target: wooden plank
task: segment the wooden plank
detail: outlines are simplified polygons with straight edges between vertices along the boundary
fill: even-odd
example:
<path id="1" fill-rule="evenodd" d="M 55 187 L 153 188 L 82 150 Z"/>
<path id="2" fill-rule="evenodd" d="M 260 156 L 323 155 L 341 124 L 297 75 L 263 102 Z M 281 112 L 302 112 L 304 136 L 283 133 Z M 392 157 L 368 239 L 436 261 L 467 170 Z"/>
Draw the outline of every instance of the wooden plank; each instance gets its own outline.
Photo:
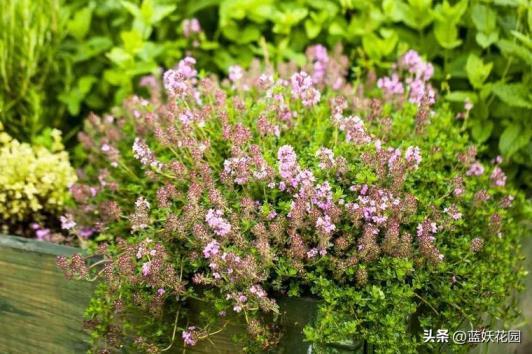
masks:
<path id="1" fill-rule="evenodd" d="M 67 281 L 56 265 L 56 256 L 61 255 L 67 256 L 80 251 L 76 248 L 63 246 L 17 237 L 0 235 L 0 353 L 6 354 L 81 353 L 86 352 L 88 335 L 82 330 L 83 313 L 88 304 L 94 289 L 94 284 L 82 281 Z"/>

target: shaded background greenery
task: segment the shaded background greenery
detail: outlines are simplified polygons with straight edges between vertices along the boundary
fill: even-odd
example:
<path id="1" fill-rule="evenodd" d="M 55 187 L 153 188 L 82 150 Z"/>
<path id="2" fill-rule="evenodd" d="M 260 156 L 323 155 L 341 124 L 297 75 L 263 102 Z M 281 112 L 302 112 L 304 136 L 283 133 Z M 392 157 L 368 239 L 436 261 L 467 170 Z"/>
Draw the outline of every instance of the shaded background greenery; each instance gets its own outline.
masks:
<path id="1" fill-rule="evenodd" d="M 140 77 L 174 65 L 186 52 L 190 52 L 199 60 L 199 67 L 221 73 L 233 64 L 249 65 L 253 57 L 267 55 L 270 61 L 294 60 L 300 62 L 304 60 L 303 51 L 311 43 L 322 43 L 332 46 L 341 41 L 353 61 L 353 76 L 360 72 L 356 67 L 378 70 L 388 69 L 398 54 L 412 47 L 435 64 L 440 94 L 460 108 L 466 100 L 473 101 L 474 107 L 465 125 L 476 141 L 489 143 L 489 158 L 499 153 L 512 163 L 505 167 L 518 183 L 526 188 L 532 185 L 532 113 L 531 75 L 532 43 L 529 32 L 532 27 L 532 8 L 530 0 L 475 0 L 445 1 L 419 0 L 286 0 L 211 0 L 189 1 L 161 0 L 39 0 L 6 0 L 0 26 L 4 29 L 0 35 L 0 116 L 8 131 L 19 139 L 34 140 L 45 127 L 58 127 L 64 130 L 68 139 L 74 136 L 83 119 L 90 111 L 103 112 L 136 90 Z M 185 39 L 182 33 L 182 20 L 198 17 L 205 32 L 193 39 Z"/>

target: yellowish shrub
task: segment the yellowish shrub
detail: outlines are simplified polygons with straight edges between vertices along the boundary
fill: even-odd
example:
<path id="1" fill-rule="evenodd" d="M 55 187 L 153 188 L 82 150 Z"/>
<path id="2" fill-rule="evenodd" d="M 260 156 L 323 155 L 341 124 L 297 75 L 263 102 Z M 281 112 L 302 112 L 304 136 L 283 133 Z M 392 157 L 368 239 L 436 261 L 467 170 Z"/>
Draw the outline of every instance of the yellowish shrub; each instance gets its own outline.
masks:
<path id="1" fill-rule="evenodd" d="M 34 221 L 37 215 L 48 213 L 56 214 L 61 211 L 69 195 L 68 189 L 76 180 L 75 172 L 69 162 L 68 155 L 61 142 L 61 134 L 57 129 L 52 132 L 52 143 L 50 149 L 43 146 L 32 146 L 26 143 L 22 143 L 13 138 L 3 130 L 3 126 L 0 123 L 0 221 L 4 226 L 25 221 Z"/>

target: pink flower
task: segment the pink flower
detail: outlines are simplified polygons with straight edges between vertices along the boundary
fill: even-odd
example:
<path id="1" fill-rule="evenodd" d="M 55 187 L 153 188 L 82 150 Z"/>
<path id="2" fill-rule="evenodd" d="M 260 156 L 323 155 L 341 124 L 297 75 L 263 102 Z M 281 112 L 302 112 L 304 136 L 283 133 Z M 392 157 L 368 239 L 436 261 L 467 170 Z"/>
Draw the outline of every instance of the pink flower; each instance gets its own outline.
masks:
<path id="1" fill-rule="evenodd" d="M 336 229 L 336 227 L 331 221 L 330 217 L 326 214 L 323 218 L 319 216 L 316 223 L 316 227 L 322 231 L 326 234 L 330 234 L 332 232 Z"/>
<path id="2" fill-rule="evenodd" d="M 183 20 L 182 26 L 183 30 L 183 35 L 188 39 L 191 35 L 196 34 L 201 32 L 201 27 L 200 23 L 197 18 L 193 18 L 191 19 L 187 19 Z"/>
<path id="3" fill-rule="evenodd" d="M 277 156 L 279 163 L 279 173 L 283 179 L 289 179 L 297 173 L 297 157 L 292 146 L 288 145 L 284 145 L 279 148 Z"/>
<path id="4" fill-rule="evenodd" d="M 244 73 L 242 68 L 240 66 L 236 65 L 233 65 L 229 67 L 229 74 L 228 76 L 230 80 L 234 83 L 238 82 L 243 76 Z"/>
<path id="5" fill-rule="evenodd" d="M 311 77 L 302 70 L 301 72 L 293 74 L 291 77 L 292 97 L 297 98 L 302 100 L 303 105 L 308 106 L 312 106 L 318 103 L 320 99 L 321 95 L 319 91 L 312 87 L 313 82 Z"/>
<path id="6" fill-rule="evenodd" d="M 388 96 L 403 95 L 404 91 L 403 85 L 399 78 L 398 74 L 393 73 L 391 77 L 384 77 L 380 78 L 377 82 L 377 86 L 383 90 L 385 95 Z"/>
<path id="7" fill-rule="evenodd" d="M 205 246 L 203 252 L 205 258 L 210 258 L 213 256 L 218 254 L 219 252 L 220 246 L 219 244 L 215 239 Z"/>
<path id="8" fill-rule="evenodd" d="M 420 148 L 416 146 L 409 146 L 406 151 L 405 154 L 405 159 L 409 162 L 413 164 L 414 168 L 418 168 L 421 161 L 422 160 L 420 152 Z"/>
<path id="9" fill-rule="evenodd" d="M 182 338 L 186 346 L 193 346 L 197 343 L 198 337 L 197 339 L 196 328 L 197 327 L 191 326 L 186 330 L 182 332 Z"/>
<path id="10" fill-rule="evenodd" d="M 506 176 L 502 169 L 498 166 L 496 166 L 493 171 L 490 177 L 490 178 L 495 185 L 496 186 L 501 187 L 505 185 L 507 177 Z"/>
<path id="11" fill-rule="evenodd" d="M 64 230 L 70 230 L 74 228 L 76 226 L 76 222 L 73 220 L 72 215 L 68 214 L 65 215 L 60 217 L 61 224 L 61 228 Z"/>
<path id="12" fill-rule="evenodd" d="M 472 164 L 469 169 L 466 173 L 469 176 L 479 176 L 483 174 L 484 172 L 484 167 L 478 162 L 476 162 Z"/>
<path id="13" fill-rule="evenodd" d="M 220 236 L 224 236 L 228 234 L 231 230 L 231 225 L 222 217 L 224 213 L 220 210 L 209 209 L 205 218 L 205 220 L 214 232 L 216 234 Z"/>
<path id="14" fill-rule="evenodd" d="M 143 276 L 147 277 L 151 272 L 151 268 L 152 264 L 151 261 L 150 261 L 143 263 L 142 268 L 142 272 Z"/>

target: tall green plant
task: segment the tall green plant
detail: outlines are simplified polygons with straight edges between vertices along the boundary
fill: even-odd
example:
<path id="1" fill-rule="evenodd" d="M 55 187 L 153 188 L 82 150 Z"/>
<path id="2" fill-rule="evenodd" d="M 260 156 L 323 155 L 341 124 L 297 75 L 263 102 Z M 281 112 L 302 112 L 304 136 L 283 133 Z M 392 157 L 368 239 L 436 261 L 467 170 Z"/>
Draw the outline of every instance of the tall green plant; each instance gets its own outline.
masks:
<path id="1" fill-rule="evenodd" d="M 9 133 L 18 138 L 26 139 L 33 139 L 45 126 L 59 126 L 64 107 L 50 103 L 61 88 L 57 83 L 66 81 L 59 58 L 59 50 L 64 34 L 64 21 L 61 14 L 60 0 L 4 0 L 0 14 L 0 119 Z"/>

